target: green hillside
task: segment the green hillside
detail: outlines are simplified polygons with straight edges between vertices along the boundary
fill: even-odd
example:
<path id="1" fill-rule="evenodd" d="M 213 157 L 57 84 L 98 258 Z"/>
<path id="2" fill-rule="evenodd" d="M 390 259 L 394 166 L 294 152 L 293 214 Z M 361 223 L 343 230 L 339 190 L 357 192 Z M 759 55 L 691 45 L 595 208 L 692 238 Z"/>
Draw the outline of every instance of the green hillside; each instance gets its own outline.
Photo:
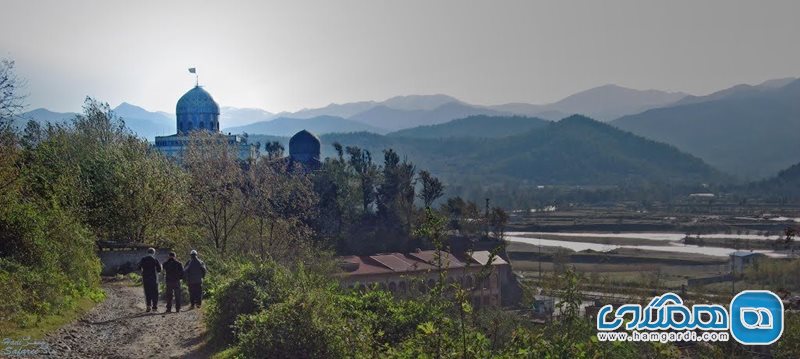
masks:
<path id="1" fill-rule="evenodd" d="M 576 115 L 518 135 L 500 138 L 441 138 L 434 139 L 385 136 L 370 133 L 328 134 L 321 137 L 323 144 L 323 157 L 336 156 L 331 144 L 338 142 L 345 146 L 356 146 L 370 150 L 377 159 L 382 150 L 391 148 L 415 163 L 456 186 L 469 183 L 481 183 L 485 188 L 494 184 L 561 185 L 615 185 L 620 186 L 644 183 L 695 184 L 725 182 L 727 178 L 698 158 L 681 152 L 672 146 L 646 139 L 594 120 Z M 267 141 L 266 137 L 251 135 L 251 141 Z M 282 138 L 284 145 L 289 139 Z"/>

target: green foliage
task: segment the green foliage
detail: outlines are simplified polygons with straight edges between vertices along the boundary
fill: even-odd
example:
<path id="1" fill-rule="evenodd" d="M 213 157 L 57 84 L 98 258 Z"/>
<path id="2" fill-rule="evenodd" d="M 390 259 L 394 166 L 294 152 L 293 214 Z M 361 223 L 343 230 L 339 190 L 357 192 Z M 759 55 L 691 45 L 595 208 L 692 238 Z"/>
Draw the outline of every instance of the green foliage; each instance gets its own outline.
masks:
<path id="1" fill-rule="evenodd" d="M 240 316 L 249 315 L 268 308 L 272 305 L 284 301 L 288 293 L 290 284 L 285 269 L 273 263 L 266 263 L 260 265 L 246 266 L 238 276 L 217 290 L 214 294 L 206 319 L 212 339 L 219 344 L 226 345 L 233 343 L 236 339 L 234 325 Z"/>
<path id="2" fill-rule="evenodd" d="M 363 351 L 367 348 L 359 341 L 360 332 L 343 314 L 342 308 L 336 305 L 331 292 L 319 289 L 295 292 L 283 302 L 275 304 L 256 314 L 241 318 L 237 323 L 237 330 L 241 332 L 239 339 L 239 349 L 242 355 L 249 358 L 263 357 L 272 358 L 284 357 L 291 358 L 346 358 Z"/>
<path id="3" fill-rule="evenodd" d="M 321 170 L 314 174 L 314 187 L 319 199 L 319 216 L 315 222 L 315 227 L 321 238 L 337 248 L 340 253 L 359 254 L 393 251 L 407 251 L 411 249 L 410 234 L 415 224 L 417 211 L 413 204 L 416 196 L 415 185 L 415 166 L 407 160 L 401 160 L 398 154 L 390 149 L 384 151 L 384 164 L 380 166 L 372 162 L 372 156 L 370 152 L 357 147 L 343 147 L 337 143 L 333 143 L 337 156 L 326 160 Z"/>
<path id="4" fill-rule="evenodd" d="M 321 272 L 310 271 L 301 265 L 292 270 L 275 263 L 266 263 L 259 266 L 244 266 L 243 271 L 217 293 L 209 309 L 211 330 L 221 329 L 229 335 L 231 351 L 244 358 L 276 357 L 314 357 L 337 358 L 351 357 L 430 358 L 479 358 L 492 357 L 515 358 L 640 358 L 679 358 L 680 353 L 674 345 L 658 343 L 602 342 L 597 340 L 594 326 L 578 314 L 580 277 L 569 270 L 556 280 L 552 289 L 565 298 L 564 319 L 546 326 L 537 326 L 514 314 L 491 308 L 476 311 L 471 308 L 463 290 L 440 281 L 439 288 L 410 299 L 398 298 L 387 292 L 374 289 L 367 292 L 352 291 L 344 292 Z M 419 232 L 438 239 L 436 232 L 443 222 L 427 220 Z M 233 328 L 227 326 L 230 320 L 234 320 Z M 227 322 L 220 327 L 223 317 Z"/>
<path id="5" fill-rule="evenodd" d="M 747 281 L 769 286 L 771 289 L 776 290 L 782 288 L 792 291 L 800 290 L 800 278 L 797 274 L 800 270 L 800 260 L 796 259 L 789 259 L 787 260 L 766 260 L 760 261 L 755 265 L 747 267 L 745 271 L 745 277 Z"/>
<path id="6" fill-rule="evenodd" d="M 775 345 L 775 349 L 773 352 L 774 357 L 782 359 L 785 358 L 796 358 L 800 357 L 800 314 L 793 312 L 787 312 L 784 321 L 784 328 L 782 336 Z"/>
<path id="7" fill-rule="evenodd" d="M 361 323 L 363 328 L 373 331 L 370 333 L 374 341 L 371 346 L 376 347 L 391 346 L 396 345 L 404 339 L 415 333 L 419 325 L 436 316 L 439 309 L 418 300 L 403 300 L 395 298 L 391 293 L 383 291 L 374 290 L 365 292 L 354 292 L 343 295 L 337 296 L 337 305 L 343 309 L 348 317 Z"/>
<path id="8" fill-rule="evenodd" d="M 3 249 L 0 253 L 0 292 L 5 293 L 0 309 L 0 321 L 10 321 L 22 326 L 34 325 L 43 316 L 57 313 L 74 308 L 80 298 L 87 297 L 98 300 L 102 298 L 102 292 L 98 290 L 100 265 L 94 253 L 94 238 L 88 230 L 62 210 L 55 208 L 43 208 L 19 202 L 13 202 L 0 206 L 0 232 L 2 236 Z"/>
<path id="9" fill-rule="evenodd" d="M 0 183 L 3 187 L 0 197 L 0 290 L 5 296 L 0 308 L 0 320 L 19 326 L 33 325 L 44 317 L 75 308 L 83 298 L 102 300 L 103 292 L 99 290 L 100 263 L 95 253 L 97 239 L 155 243 L 179 242 L 175 235 L 184 206 L 182 198 L 184 176 L 178 168 L 152 149 L 149 144 L 131 134 L 105 104 L 87 98 L 84 107 L 84 114 L 77 116 L 69 125 L 53 124 L 43 127 L 31 122 L 22 137 L 4 131 L 0 148 Z"/>

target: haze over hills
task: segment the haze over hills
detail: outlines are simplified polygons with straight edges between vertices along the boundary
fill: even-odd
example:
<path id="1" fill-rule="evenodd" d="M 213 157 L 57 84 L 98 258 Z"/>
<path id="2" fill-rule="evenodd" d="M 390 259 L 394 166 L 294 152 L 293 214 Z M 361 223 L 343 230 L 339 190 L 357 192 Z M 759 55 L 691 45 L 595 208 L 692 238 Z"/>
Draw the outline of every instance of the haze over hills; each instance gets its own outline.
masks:
<path id="1" fill-rule="evenodd" d="M 543 118 L 549 120 L 557 120 L 575 112 L 602 119 L 660 105 L 670 101 L 681 94 L 650 90 L 644 91 L 628 89 L 613 85 L 608 85 L 577 93 L 553 104 L 537 105 L 526 103 L 512 103 L 492 106 L 474 105 L 445 94 L 396 96 L 382 101 L 364 101 L 340 104 L 333 104 L 320 108 L 274 114 L 265 110 L 254 108 L 221 107 L 220 125 L 224 132 L 238 132 L 242 126 L 283 118 L 299 119 L 330 118 L 335 123 L 319 127 L 331 132 L 349 132 L 355 130 L 364 130 L 383 133 L 425 125 L 433 125 L 447 122 L 455 119 L 478 115 L 497 116 L 519 115 Z M 117 108 L 120 114 L 130 119 L 132 129 L 141 136 L 153 140 L 154 136 L 168 134 L 173 126 L 167 127 L 160 125 L 166 118 L 174 122 L 174 114 L 148 111 L 137 106 L 124 103 Z M 360 128 L 336 118 L 359 122 L 367 126 Z M 43 118 L 56 118 L 61 115 L 47 115 L 40 111 L 37 116 Z M 273 125 L 260 128 L 277 128 L 282 126 Z M 125 108 L 129 106 L 137 107 L 137 109 Z"/>
<path id="2" fill-rule="evenodd" d="M 276 118 L 272 120 L 259 122 L 237 127 L 232 127 L 225 129 L 226 132 L 239 133 L 269 134 L 276 136 L 290 136 L 304 129 L 316 133 L 321 134 L 338 132 L 340 133 L 359 132 L 363 131 L 377 133 L 384 133 L 387 131 L 382 129 L 362 123 L 334 116 L 318 116 L 311 118 L 303 119 L 283 117 Z"/>
<path id="3" fill-rule="evenodd" d="M 41 107 L 21 114 L 14 119 L 14 126 L 19 129 L 24 128 L 28 121 L 33 121 L 43 125 L 49 123 L 66 123 L 77 115 L 76 113 L 68 112 L 54 112 Z"/>
<path id="4" fill-rule="evenodd" d="M 447 122 L 456 119 L 477 115 L 488 115 L 495 116 L 512 114 L 493 110 L 476 107 L 459 102 L 448 102 L 430 110 L 409 110 L 395 109 L 384 105 L 378 106 L 356 115 L 350 117 L 351 120 L 390 130 L 400 130 L 425 125 L 433 125 Z"/>
<path id="5" fill-rule="evenodd" d="M 749 191 L 764 196 L 783 199 L 800 196 L 800 163 L 797 163 L 779 172 L 777 175 L 761 181 L 751 183 L 747 186 Z"/>
<path id="6" fill-rule="evenodd" d="M 568 114 L 581 114 L 595 119 L 599 121 L 610 121 L 625 115 L 638 113 L 648 109 L 660 107 L 671 104 L 685 97 L 687 93 L 677 92 L 668 92 L 657 90 L 636 90 L 614 85 L 605 85 L 571 95 L 555 103 L 544 106 L 547 110 L 560 112 Z"/>
<path id="7" fill-rule="evenodd" d="M 137 106 L 127 103 L 123 103 L 111 110 L 123 120 L 128 128 L 139 136 L 152 141 L 155 136 L 163 135 L 167 135 L 175 132 L 175 123 L 174 116 L 160 112 L 151 112 Z M 14 120 L 14 126 L 21 130 L 30 119 L 42 125 L 49 123 L 59 123 L 63 124 L 68 123 L 78 115 L 77 113 L 67 112 L 55 112 L 41 108 L 26 112 L 20 115 Z"/>
<path id="8" fill-rule="evenodd" d="M 240 108 L 225 106 L 220 109 L 220 119 L 221 126 L 228 127 L 242 126 L 259 121 L 268 120 L 274 118 L 275 115 L 265 110 L 256 108 Z"/>
<path id="9" fill-rule="evenodd" d="M 320 116 L 333 116 L 345 118 L 348 118 L 354 115 L 370 109 L 378 104 L 374 101 L 360 101 L 362 102 L 357 102 L 341 104 L 330 104 L 321 108 L 309 109 L 305 109 L 294 112 L 281 112 L 275 116 L 305 119 Z"/>
<path id="10" fill-rule="evenodd" d="M 321 136 L 323 144 L 323 156 L 336 156 L 331 144 L 338 142 L 345 146 L 358 146 L 372 151 L 375 161 L 381 161 L 383 149 L 392 148 L 403 157 L 441 177 L 450 185 L 486 185 L 495 181 L 529 185 L 540 184 L 607 185 L 645 181 L 678 183 L 725 182 L 726 177 L 697 158 L 681 152 L 674 147 L 643 138 L 582 116 L 573 116 L 558 122 L 539 121 L 541 126 L 516 135 L 498 138 L 457 137 L 441 138 L 416 138 L 391 135 L 385 136 L 371 133 L 329 134 Z M 251 135 L 251 140 L 264 142 L 279 139 L 286 147 L 287 138 Z M 446 124 L 455 127 L 465 124 L 463 119 Z"/>
<path id="11" fill-rule="evenodd" d="M 706 96 L 686 99 L 673 106 L 649 110 L 639 114 L 623 117 L 612 122 L 615 126 L 655 140 L 668 143 L 701 158 L 717 168 L 745 179 L 756 179 L 768 177 L 787 167 L 800 161 L 800 143 L 796 135 L 800 130 L 800 80 L 794 80 L 779 88 L 780 80 L 756 86 L 740 85 Z"/>
<path id="12" fill-rule="evenodd" d="M 495 138 L 506 137 L 527 132 L 534 129 L 543 127 L 550 123 L 549 121 L 535 118 L 517 116 L 507 117 L 498 117 L 482 115 L 478 115 L 460 119 L 458 119 L 441 124 L 420 126 L 390 133 L 386 136 L 395 137 L 418 138 Z"/>
<path id="13" fill-rule="evenodd" d="M 392 133 L 388 138 L 403 137 L 434 138 L 457 137 L 489 138 L 518 134 L 538 127 L 541 120 L 507 120 L 511 117 L 521 115 L 557 120 L 574 110 L 604 116 L 646 109 L 642 112 L 625 116 L 611 122 L 620 128 L 651 139 L 670 144 L 685 152 L 701 158 L 713 167 L 747 180 L 773 176 L 780 170 L 800 161 L 800 144 L 793 136 L 800 128 L 800 83 L 793 78 L 773 79 L 757 85 L 739 85 L 704 96 L 684 96 L 685 94 L 651 90 L 646 91 L 632 90 L 613 85 L 602 86 L 575 94 L 555 103 L 544 105 L 517 103 L 493 106 L 472 105 L 447 95 L 414 95 L 393 97 L 383 101 L 367 101 L 330 105 L 326 107 L 276 115 L 260 109 L 222 108 L 221 121 L 223 132 L 246 132 L 251 135 L 288 136 L 302 129 L 307 129 L 320 135 L 364 131 L 380 134 Z M 174 115 L 161 112 L 152 112 L 124 102 L 114 110 L 136 134 L 152 141 L 156 135 L 174 134 Z M 51 112 L 45 109 L 37 109 L 21 115 L 25 120 L 18 119 L 15 124 L 20 128 L 30 118 L 40 122 L 65 121 L 76 114 Z M 475 116 L 480 119 L 451 121 Z M 325 115 L 333 112 L 342 116 Z M 387 142 L 383 138 L 375 143 Z"/>
<path id="14" fill-rule="evenodd" d="M 169 135 L 175 133 L 175 122 L 174 118 L 161 112 L 150 112 L 140 107 L 123 102 L 112 111 L 124 121 L 126 126 L 139 136 L 152 141 L 157 136 Z"/>
<path id="15" fill-rule="evenodd" d="M 470 104 L 448 95 L 441 94 L 396 96 L 383 101 L 364 101 L 341 104 L 331 104 L 322 108 L 306 109 L 295 112 L 282 112 L 272 117 L 304 119 L 322 116 L 333 116 L 360 122 L 387 131 L 395 131 L 423 125 L 435 125 L 455 119 L 478 115 L 497 116 L 515 115 L 536 117 L 555 121 L 573 114 L 581 114 L 604 121 L 673 103 L 687 95 L 679 92 L 667 92 L 655 90 L 634 90 L 615 85 L 605 85 L 577 93 L 552 104 L 539 105 L 527 103 L 511 103 L 487 106 Z M 253 117 L 254 121 L 268 121 L 272 118 L 257 118 Z"/>
<path id="16" fill-rule="evenodd" d="M 743 97 L 751 96 L 762 92 L 783 87 L 798 79 L 796 78 L 791 77 L 785 78 L 768 80 L 757 85 L 740 84 L 718 91 L 712 93 L 708 95 L 700 96 L 696 96 L 690 95 L 683 98 L 672 105 L 673 106 L 707 102 L 726 98 Z"/>

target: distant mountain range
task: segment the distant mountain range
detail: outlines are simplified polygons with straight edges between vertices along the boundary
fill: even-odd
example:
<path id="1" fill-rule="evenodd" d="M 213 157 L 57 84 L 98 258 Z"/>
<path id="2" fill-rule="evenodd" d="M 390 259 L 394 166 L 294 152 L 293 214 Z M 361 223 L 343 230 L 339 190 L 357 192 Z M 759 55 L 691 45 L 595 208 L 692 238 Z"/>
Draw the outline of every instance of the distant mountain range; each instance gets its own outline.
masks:
<path id="1" fill-rule="evenodd" d="M 320 108 L 274 114 L 260 109 L 223 107 L 220 120 L 223 132 L 245 132 L 252 135 L 289 136 L 303 128 L 319 134 L 366 132 L 382 135 L 374 143 L 403 142 L 411 138 L 496 138 L 518 134 L 548 125 L 543 120 L 557 121 L 576 112 L 603 121 L 638 135 L 675 146 L 680 150 L 700 158 L 716 168 L 745 180 L 766 178 L 791 165 L 800 162 L 800 144 L 795 135 L 800 128 L 800 82 L 794 78 L 773 79 L 757 85 L 739 85 L 704 96 L 654 90 L 635 90 L 613 85 L 606 85 L 580 92 L 550 104 L 512 103 L 488 106 L 470 104 L 450 96 L 440 94 L 399 96 L 382 101 L 365 101 L 330 105 Z M 124 102 L 114 110 L 136 134 L 152 141 L 155 136 L 172 134 L 175 130 L 174 115 L 161 112 L 152 112 Z M 22 115 L 17 121 L 18 126 L 31 119 L 41 122 L 59 122 L 72 118 L 75 114 L 36 109 Z M 519 119 L 514 116 L 524 116 L 537 118 Z"/>
<path id="2" fill-rule="evenodd" d="M 112 110 L 116 115 L 122 118 L 126 126 L 139 136 L 153 141 L 155 136 L 162 136 L 174 134 L 176 125 L 174 116 L 161 112 L 151 112 L 137 106 L 126 103 L 123 103 Z"/>
<path id="3" fill-rule="evenodd" d="M 432 109 L 397 109 L 389 107 L 385 105 L 376 106 L 371 109 L 350 117 L 351 120 L 393 131 L 426 125 L 432 125 L 444 123 L 457 119 L 477 115 L 488 115 L 492 116 L 507 115 L 511 114 L 484 108 L 475 107 L 461 102 L 448 102 Z"/>
<path id="4" fill-rule="evenodd" d="M 367 131 L 383 134 L 394 131 L 426 125 L 436 125 L 456 119 L 479 115 L 494 116 L 530 116 L 550 120 L 557 120 L 574 113 L 578 113 L 602 120 L 612 119 L 616 116 L 630 114 L 679 100 L 686 94 L 648 90 L 644 91 L 629 89 L 614 85 L 606 85 L 575 94 L 555 103 L 543 105 L 524 103 L 513 103 L 491 106 L 474 105 L 444 94 L 396 96 L 383 101 L 364 101 L 341 104 L 333 104 L 320 108 L 274 114 L 263 109 L 226 107 L 221 108 L 220 122 L 223 132 L 237 132 L 242 131 L 253 133 L 275 129 L 283 130 L 300 127 L 290 125 L 288 119 L 316 119 L 304 124 L 316 126 L 308 129 L 320 133 Z M 131 104 L 124 103 L 114 109 L 139 136 L 152 140 L 157 135 L 166 135 L 174 131 L 174 115 L 162 112 L 152 112 Z M 62 114 L 49 112 L 44 109 L 37 109 L 24 115 L 46 122 L 50 119 L 59 120 Z M 280 118 L 280 123 L 268 126 L 263 124 Z M 331 124 L 323 124 L 322 120 L 330 120 Z M 359 122 L 364 126 L 357 126 L 352 122 Z"/>
<path id="5" fill-rule="evenodd" d="M 269 121 L 258 122 L 243 126 L 226 128 L 225 132 L 256 134 L 268 134 L 276 136 L 290 136 L 304 129 L 319 134 L 339 132 L 343 133 L 367 131 L 365 132 L 381 133 L 386 131 L 363 123 L 334 116 L 322 115 L 306 119 L 298 118 L 279 117 Z"/>
<path id="6" fill-rule="evenodd" d="M 551 120 L 558 120 L 572 114 L 581 114 L 604 121 L 611 120 L 624 115 L 636 113 L 652 108 L 673 103 L 688 95 L 678 92 L 666 92 L 654 90 L 635 90 L 613 85 L 607 85 L 577 93 L 552 104 L 540 105 L 525 103 L 512 103 L 490 106 L 473 105 L 449 96 L 440 94 L 399 96 L 390 98 L 384 101 L 366 101 L 342 104 L 332 104 L 322 108 L 301 110 L 293 113 L 287 112 L 279 113 L 276 117 L 284 118 L 307 119 L 328 116 L 352 120 L 372 127 L 373 132 L 384 133 L 421 126 L 441 124 L 456 119 L 479 115 L 494 116 L 528 116 Z M 348 132 L 354 127 L 348 123 L 346 128 L 337 131 L 335 127 L 330 127 L 330 132 Z M 236 132 L 240 126 L 224 130 Z M 262 122 L 268 122 L 272 118 L 264 118 Z"/>
<path id="7" fill-rule="evenodd" d="M 413 128 L 396 131 L 388 134 L 391 137 L 424 138 L 434 139 L 437 138 L 499 138 L 512 136 L 546 126 L 550 121 L 534 118 L 517 116 L 509 117 L 495 117 L 483 115 L 478 115 L 455 120 L 443 124 L 419 126 Z"/>
<path id="8" fill-rule="evenodd" d="M 28 121 L 33 121 L 43 125 L 49 123 L 65 123 L 74 118 L 78 114 L 70 112 L 54 112 L 41 107 L 21 114 L 14 119 L 13 125 L 18 129 L 24 128 Z"/>
<path id="9" fill-rule="evenodd" d="M 256 108 L 240 108 L 225 106 L 220 109 L 221 114 L 219 119 L 222 127 L 230 127 L 241 126 L 268 119 L 272 119 L 275 115 L 265 110 Z"/>
<path id="10" fill-rule="evenodd" d="M 332 144 L 338 142 L 345 146 L 357 146 L 370 150 L 377 162 L 382 160 L 381 150 L 392 148 L 401 155 L 444 179 L 448 185 L 464 186 L 468 184 L 485 187 L 498 182 L 536 184 L 611 185 L 644 181 L 698 184 L 704 182 L 726 181 L 726 177 L 697 158 L 681 152 L 674 147 L 643 138 L 582 116 L 573 116 L 557 122 L 527 119 L 529 123 L 519 118 L 495 118 L 484 115 L 432 127 L 436 129 L 444 126 L 454 133 L 465 135 L 436 138 L 423 138 L 408 136 L 417 133 L 415 129 L 391 134 L 387 136 L 364 132 L 344 134 L 339 133 L 322 135 L 323 156 L 335 156 Z M 495 127 L 498 122 L 513 122 L 515 126 L 523 124 L 532 128 L 507 137 L 477 136 L 471 131 Z M 270 136 L 251 135 L 251 141 L 281 141 L 286 145 L 288 138 L 277 138 Z"/>
<path id="11" fill-rule="evenodd" d="M 174 116 L 161 112 L 151 112 L 137 106 L 126 103 L 123 103 L 111 110 L 122 119 L 128 128 L 139 136 L 148 139 L 152 141 L 155 136 L 159 136 L 173 134 L 176 126 Z M 24 128 L 28 121 L 34 121 L 41 124 L 52 123 L 69 123 L 79 114 L 70 112 L 54 112 L 43 108 L 39 108 L 22 114 L 17 117 L 14 122 L 14 126 L 20 129 Z"/>
<path id="12" fill-rule="evenodd" d="M 673 105 L 623 117 L 612 122 L 616 127 L 659 141 L 671 144 L 706 161 L 717 168 L 748 180 L 768 177 L 793 164 L 800 162 L 800 142 L 796 139 L 800 130 L 800 79 L 781 79 L 766 82 L 757 86 L 739 85 L 706 96 L 685 98 Z"/>
<path id="13" fill-rule="evenodd" d="M 776 176 L 757 182 L 749 184 L 748 189 L 753 192 L 770 197 L 777 198 L 783 197 L 785 199 L 800 197 L 800 163 L 797 163 L 779 172 Z"/>

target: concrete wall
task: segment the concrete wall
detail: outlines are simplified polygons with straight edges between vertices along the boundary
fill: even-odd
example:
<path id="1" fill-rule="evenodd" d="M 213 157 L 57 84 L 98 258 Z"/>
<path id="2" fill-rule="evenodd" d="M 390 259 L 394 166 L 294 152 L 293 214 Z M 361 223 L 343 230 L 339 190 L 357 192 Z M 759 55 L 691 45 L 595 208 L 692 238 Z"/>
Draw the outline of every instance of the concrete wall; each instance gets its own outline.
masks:
<path id="1" fill-rule="evenodd" d="M 700 286 L 714 283 L 727 282 L 732 280 L 733 276 L 730 273 L 722 275 L 709 277 L 699 278 L 691 278 L 687 280 L 687 284 L 689 287 Z"/>
<path id="2" fill-rule="evenodd" d="M 98 252 L 102 267 L 101 275 L 106 276 L 113 276 L 117 274 L 126 274 L 135 271 L 141 258 L 147 255 L 146 249 L 138 250 L 106 250 Z M 159 248 L 156 252 L 156 258 L 163 263 L 168 257 L 169 250 Z"/>

